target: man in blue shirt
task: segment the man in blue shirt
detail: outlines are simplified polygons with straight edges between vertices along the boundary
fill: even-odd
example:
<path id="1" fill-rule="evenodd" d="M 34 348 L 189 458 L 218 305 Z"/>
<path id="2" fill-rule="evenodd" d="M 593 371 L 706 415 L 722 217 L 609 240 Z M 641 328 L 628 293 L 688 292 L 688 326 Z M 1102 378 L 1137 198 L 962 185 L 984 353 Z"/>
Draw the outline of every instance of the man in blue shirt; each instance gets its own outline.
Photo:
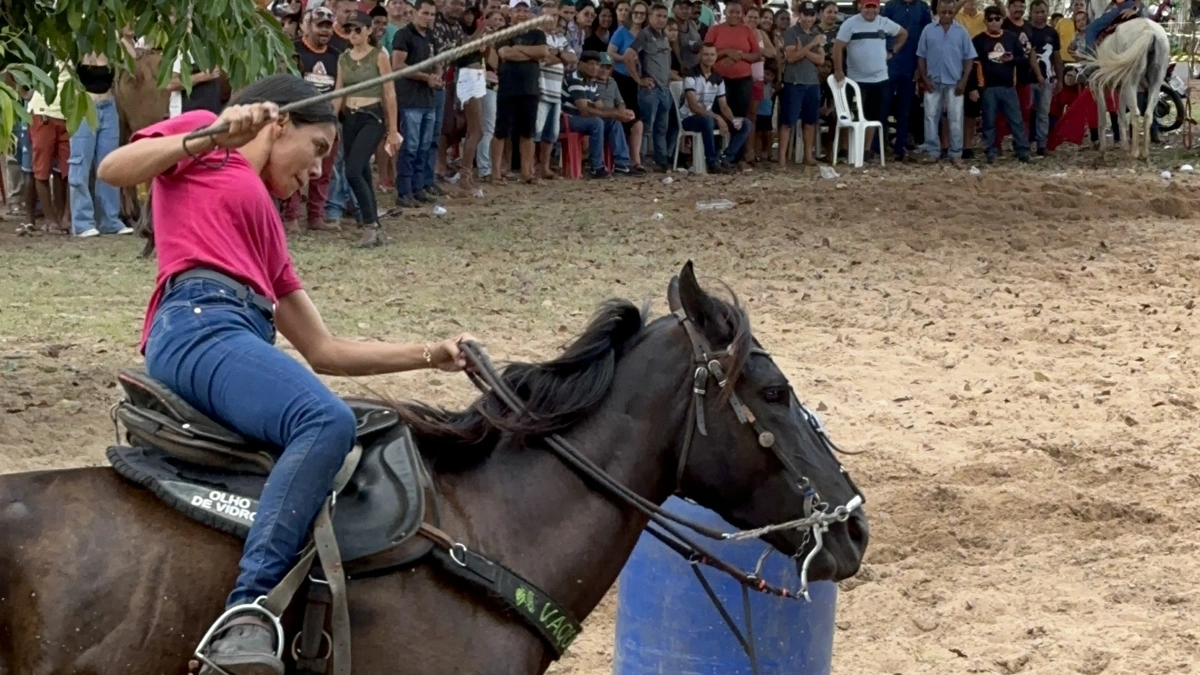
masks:
<path id="1" fill-rule="evenodd" d="M 924 99 L 926 161 L 936 162 L 941 155 L 939 128 L 943 109 L 945 109 L 949 124 L 950 136 L 949 158 L 956 165 L 962 157 L 964 96 L 976 52 L 967 30 L 955 20 L 957 4 L 949 2 L 940 2 L 938 13 L 938 22 L 925 27 L 917 42 L 918 80 L 925 92 Z"/>
<path id="2" fill-rule="evenodd" d="M 879 14 L 901 26 L 912 39 L 898 45 L 893 42 L 889 46 L 893 54 L 889 62 L 890 108 L 896 117 L 896 130 L 893 140 L 894 154 L 899 162 L 905 157 L 909 131 L 909 117 L 915 96 L 918 39 L 925 27 L 933 22 L 932 13 L 926 0 L 888 0 Z"/>

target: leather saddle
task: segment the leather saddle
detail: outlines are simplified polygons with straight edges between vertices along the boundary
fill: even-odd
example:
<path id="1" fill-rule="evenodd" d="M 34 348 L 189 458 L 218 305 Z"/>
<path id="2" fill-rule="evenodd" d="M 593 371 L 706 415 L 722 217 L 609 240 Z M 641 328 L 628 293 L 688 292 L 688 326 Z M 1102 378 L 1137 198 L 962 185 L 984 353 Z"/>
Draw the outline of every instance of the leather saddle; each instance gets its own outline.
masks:
<path id="1" fill-rule="evenodd" d="M 125 425 L 125 444 L 112 445 L 106 453 L 114 469 L 124 477 L 144 487 L 177 510 L 208 526 L 245 539 L 253 520 L 265 480 L 283 449 L 243 437 L 203 414 L 141 370 L 125 369 L 117 374 L 124 396 L 112 409 L 113 422 Z M 414 562 L 432 549 L 433 543 L 425 537 L 413 537 L 423 522 L 438 527 L 437 501 L 433 481 L 408 428 L 392 408 L 366 399 L 344 398 L 357 418 L 357 464 L 334 500 L 333 528 L 347 572 L 393 569 Z"/>

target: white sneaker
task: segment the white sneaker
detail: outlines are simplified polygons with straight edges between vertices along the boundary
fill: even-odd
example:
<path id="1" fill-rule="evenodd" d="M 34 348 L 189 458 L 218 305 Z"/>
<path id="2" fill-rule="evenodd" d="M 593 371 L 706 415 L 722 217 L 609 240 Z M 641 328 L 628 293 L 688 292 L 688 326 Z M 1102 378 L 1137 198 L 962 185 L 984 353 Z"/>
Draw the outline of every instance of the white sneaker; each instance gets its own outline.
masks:
<path id="1" fill-rule="evenodd" d="M 98 236 L 101 233 L 95 228 L 91 228 L 75 235 L 77 237 L 82 238 L 86 238 Z"/>
<path id="2" fill-rule="evenodd" d="M 135 231 L 133 228 L 126 226 L 114 233 L 120 235 L 129 235 L 134 233 Z"/>

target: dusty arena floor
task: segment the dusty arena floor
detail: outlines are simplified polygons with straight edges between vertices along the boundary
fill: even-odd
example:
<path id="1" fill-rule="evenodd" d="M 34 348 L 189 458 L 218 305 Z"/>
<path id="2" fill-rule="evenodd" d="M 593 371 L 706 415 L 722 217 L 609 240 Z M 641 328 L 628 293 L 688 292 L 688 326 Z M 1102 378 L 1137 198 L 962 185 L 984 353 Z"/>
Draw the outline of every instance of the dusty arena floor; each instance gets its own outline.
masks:
<path id="1" fill-rule="evenodd" d="M 351 247 L 358 233 L 300 237 L 292 246 L 299 267 L 331 327 L 345 335 L 406 340 L 471 330 L 497 358 L 538 359 L 552 354 L 604 297 L 652 298 L 663 312 L 667 280 L 690 257 L 701 275 L 725 279 L 749 306 L 758 336 L 776 355 L 802 398 L 821 409 L 836 442 L 864 454 L 846 462 L 867 496 L 873 538 L 861 576 L 842 585 L 833 672 L 841 674 L 1003 673 L 1140 675 L 1193 672 L 1200 660 L 1200 531 L 1195 518 L 1200 490 L 1196 297 L 1200 180 L 1179 174 L 1168 184 L 1146 167 L 1080 168 L 1048 163 L 1033 167 L 1000 166 L 973 177 L 964 170 L 887 166 L 825 182 L 811 174 L 765 172 L 700 180 L 558 183 L 532 191 L 509 186 L 483 200 L 453 199 L 443 219 L 424 212 L 387 224 L 391 245 L 364 253 Z M 16 237 L 10 220 L 0 238 L 0 472 L 100 463 L 113 431 L 105 412 L 115 398 L 113 371 L 139 362 L 134 348 L 154 271 L 135 240 Z M 585 634 L 554 674 L 605 675 L 611 671 L 613 598 L 590 617 Z M 418 374 L 367 381 L 392 395 L 459 403 L 470 393 L 464 379 Z M 696 201 L 725 197 L 741 203 L 736 209 L 697 215 Z M 364 393 L 351 382 L 333 381 L 340 391 Z"/>

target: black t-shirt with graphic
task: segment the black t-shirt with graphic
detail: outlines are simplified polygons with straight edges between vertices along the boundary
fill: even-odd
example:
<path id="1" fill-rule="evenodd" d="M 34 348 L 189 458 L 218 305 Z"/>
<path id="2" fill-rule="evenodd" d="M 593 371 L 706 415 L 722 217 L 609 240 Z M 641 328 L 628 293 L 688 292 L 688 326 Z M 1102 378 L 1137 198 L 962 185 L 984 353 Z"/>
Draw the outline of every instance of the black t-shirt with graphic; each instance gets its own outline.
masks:
<path id="1" fill-rule="evenodd" d="M 1015 86 L 1017 69 L 1025 64 L 1025 47 L 1020 41 L 1017 34 L 1011 31 L 1002 31 L 999 36 L 992 36 L 985 32 L 972 39 L 977 55 L 976 85 L 980 88 L 993 87 L 1008 87 Z"/>
<path id="2" fill-rule="evenodd" d="M 1060 38 L 1056 30 L 1047 25 L 1040 28 L 1029 26 L 1030 41 L 1033 47 L 1033 67 L 1040 67 L 1041 74 L 1048 80 L 1053 73 L 1053 55 L 1060 52 L 1061 48 Z"/>
<path id="3" fill-rule="evenodd" d="M 313 51 L 302 39 L 295 42 L 295 51 L 302 77 L 316 88 L 319 93 L 325 93 L 332 90 L 336 83 L 336 79 L 340 52 L 328 44 L 322 52 Z"/>

